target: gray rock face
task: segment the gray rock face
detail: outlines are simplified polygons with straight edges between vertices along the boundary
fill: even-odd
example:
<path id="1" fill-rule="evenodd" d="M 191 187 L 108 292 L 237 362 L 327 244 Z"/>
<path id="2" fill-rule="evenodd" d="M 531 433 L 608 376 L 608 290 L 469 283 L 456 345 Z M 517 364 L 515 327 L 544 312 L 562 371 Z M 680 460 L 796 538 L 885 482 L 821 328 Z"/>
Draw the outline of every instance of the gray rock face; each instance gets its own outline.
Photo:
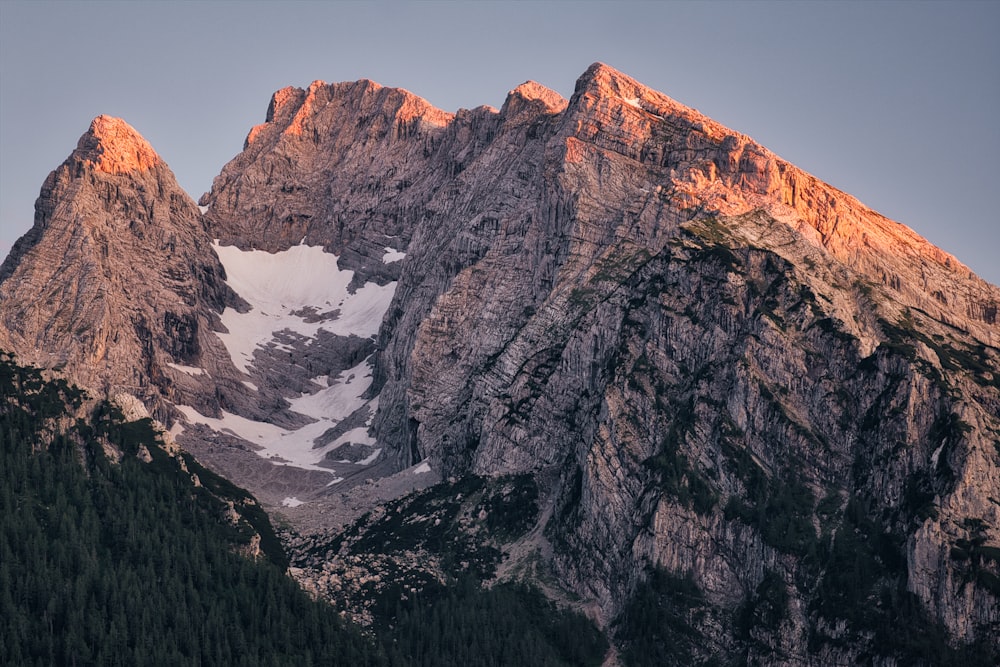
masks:
<path id="1" fill-rule="evenodd" d="M 208 411 L 218 410 L 217 387 L 232 370 L 226 353 L 214 332 L 218 325 L 218 312 L 227 305 L 239 306 L 239 299 L 224 284 L 224 270 L 212 250 L 197 206 L 178 186 L 171 171 L 141 136 L 122 120 L 102 115 L 95 119 L 69 158 L 47 178 L 38 199 L 34 227 L 16 243 L 0 270 L 0 331 L 24 361 L 62 369 L 77 382 L 101 393 L 126 392 L 140 397 L 161 419 L 167 416 L 164 400 L 202 405 Z M 178 367 L 201 368 L 205 373 L 199 379 Z"/>
<path id="2" fill-rule="evenodd" d="M 73 157 L 46 182 L 35 227 L 0 270 L 4 328 L 19 353 L 37 349 L 41 363 L 64 362 L 84 379 L 135 378 L 145 400 L 194 401 L 287 425 L 295 416 L 246 396 L 212 332 L 214 313 L 235 302 L 210 255 L 198 254 L 209 237 L 245 249 L 286 250 L 304 241 L 337 254 L 353 285 L 398 283 L 377 338 L 344 346 L 257 350 L 254 382 L 280 399 L 282 383 L 301 393 L 312 375 L 301 364 L 308 350 L 330 375 L 373 353 L 374 444 L 354 446 L 354 459 L 381 448 L 380 470 L 393 473 L 423 460 L 443 476 L 532 474 L 539 487 L 540 523 L 512 548 L 503 572 L 533 571 L 538 560 L 605 623 L 625 617 L 656 569 L 691 582 L 698 601 L 686 619 L 692 659 L 711 655 L 771 664 L 836 664 L 874 655 L 885 664 L 915 661 L 884 628 L 910 628 L 982 655 L 1000 653 L 1000 325 L 1000 289 L 979 279 L 956 259 L 738 134 L 599 63 L 583 74 L 570 101 L 532 82 L 511 91 L 503 107 L 441 112 L 410 93 L 363 81 L 278 91 L 266 116 L 203 198 L 205 220 L 181 197 L 164 222 L 165 167 L 144 150 L 122 151 L 147 169 L 107 174 Z M 108 291 L 146 314 L 182 302 L 144 330 L 100 309 Z M 157 375 L 167 361 L 209 370 L 209 377 Z M 164 258 L 154 269 L 111 262 L 140 252 Z M 129 231 L 93 238 L 138 211 L 150 211 Z M 331 439 L 370 419 L 360 411 L 327 433 Z M 76 271 L 45 273 L 70 249 Z M 106 363 L 108 335 L 125 341 L 120 357 Z M 123 286 L 129 270 L 143 270 L 142 290 Z M 70 224 L 91 209 L 100 212 L 100 224 Z M 274 476 L 254 468 L 249 485 Z M 224 469 L 227 449 L 211 454 Z M 94 335 L 72 323 L 95 322 Z"/>

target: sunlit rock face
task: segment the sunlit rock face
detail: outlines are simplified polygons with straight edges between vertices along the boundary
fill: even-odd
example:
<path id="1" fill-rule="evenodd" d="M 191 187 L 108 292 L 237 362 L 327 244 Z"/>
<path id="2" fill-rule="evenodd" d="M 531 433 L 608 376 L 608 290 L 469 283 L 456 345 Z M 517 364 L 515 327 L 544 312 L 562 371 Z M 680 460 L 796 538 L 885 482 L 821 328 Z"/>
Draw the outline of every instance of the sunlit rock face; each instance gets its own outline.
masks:
<path id="1" fill-rule="evenodd" d="M 531 81 L 511 91 L 503 106 L 445 113 L 410 93 L 364 81 L 282 89 L 202 200 L 203 216 L 173 183 L 161 161 L 118 128 L 100 154 L 72 157 L 45 182 L 35 225 L 0 271 L 5 336 L 20 353 L 65 366 L 91 386 L 137 384 L 143 399 L 176 406 L 181 441 L 265 498 L 315 522 L 357 500 L 352 483 L 422 465 L 443 476 L 532 474 L 540 489 L 540 525 L 511 550 L 510 573 L 519 559 L 539 566 L 610 625 L 658 567 L 691 581 L 701 597 L 684 622 L 697 640 L 693 655 L 785 664 L 838 664 L 873 656 L 907 663 L 880 627 L 912 627 L 957 646 L 997 653 L 1000 581 L 1000 447 L 1000 291 L 923 239 L 739 134 L 600 63 L 583 73 L 570 100 Z M 169 309 L 198 334 L 133 325 Z"/>
<path id="2" fill-rule="evenodd" d="M 62 369 L 76 381 L 99 392 L 129 392 L 148 402 L 160 418 L 166 415 L 163 399 L 189 401 L 217 409 L 215 384 L 197 382 L 170 368 L 172 364 L 206 368 L 215 375 L 219 362 L 226 362 L 224 350 L 215 333 L 220 309 L 239 300 L 225 285 L 223 269 L 213 251 L 196 205 L 177 184 L 170 169 L 136 131 L 120 119 L 100 115 L 81 138 L 76 150 L 46 179 L 37 202 L 34 226 L 14 247 L 0 270 L 0 318 L 4 334 L 23 361 Z"/>
<path id="3" fill-rule="evenodd" d="M 121 174 L 134 171 L 146 171 L 161 163 L 161 159 L 145 139 L 123 120 L 102 114 L 94 119 L 87 133 L 83 135 L 74 154 L 75 158 L 87 166 L 91 166 L 97 171 L 109 174 Z"/>

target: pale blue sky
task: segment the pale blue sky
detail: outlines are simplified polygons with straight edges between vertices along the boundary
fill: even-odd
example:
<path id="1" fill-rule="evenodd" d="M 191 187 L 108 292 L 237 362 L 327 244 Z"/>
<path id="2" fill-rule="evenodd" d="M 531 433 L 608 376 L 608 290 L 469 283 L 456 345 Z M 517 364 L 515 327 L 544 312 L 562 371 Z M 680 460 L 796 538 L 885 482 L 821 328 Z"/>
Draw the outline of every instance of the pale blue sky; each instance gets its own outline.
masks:
<path id="1" fill-rule="evenodd" d="M 753 138 L 781 156 L 927 237 L 995 284 L 1000 284 L 1000 219 L 995 202 L 1000 143 L 1000 2 L 505 2 L 342 2 L 29 2 L 0 0 L 0 257 L 32 223 L 34 200 L 46 175 L 68 156 L 94 116 L 104 113 L 123 117 L 150 141 L 194 199 L 206 191 L 223 164 L 239 152 L 249 127 L 263 120 L 271 92 L 284 86 L 365 78 L 408 89 L 447 110 L 502 102 L 508 90 L 531 78 L 570 96 L 576 79 L 594 60 L 606 63 Z"/>

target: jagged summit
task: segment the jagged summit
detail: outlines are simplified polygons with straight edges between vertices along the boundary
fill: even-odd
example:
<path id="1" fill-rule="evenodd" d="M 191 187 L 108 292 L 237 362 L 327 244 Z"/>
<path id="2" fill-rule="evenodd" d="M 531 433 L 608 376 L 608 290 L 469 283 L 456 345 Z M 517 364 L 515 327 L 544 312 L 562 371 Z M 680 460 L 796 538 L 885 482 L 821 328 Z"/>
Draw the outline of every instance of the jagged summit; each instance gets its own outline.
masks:
<path id="1" fill-rule="evenodd" d="M 602 62 L 593 62 L 577 80 L 575 87 L 575 95 L 589 90 L 617 95 L 624 93 L 631 95 L 640 89 L 646 91 L 651 90 L 646 87 L 631 77 Z"/>
<path id="2" fill-rule="evenodd" d="M 281 137 L 316 139 L 316 118 L 344 109 L 364 117 L 378 116 L 400 123 L 421 122 L 430 126 L 442 127 L 448 124 L 455 115 L 436 108 L 424 99 L 404 89 L 385 87 L 367 78 L 351 82 L 327 83 L 321 80 L 313 81 L 307 88 L 285 87 L 275 92 L 272 96 L 264 123 L 253 127 L 246 138 L 244 149 L 254 146 L 262 136 L 269 136 L 268 146 Z M 281 128 L 277 134 L 272 131 L 276 128 Z"/>
<path id="3" fill-rule="evenodd" d="M 1000 343 L 997 322 L 1000 292 L 977 277 L 955 257 L 936 247 L 904 225 L 885 218 L 850 195 L 826 183 L 776 155 L 743 133 L 737 132 L 602 63 L 595 63 L 580 77 L 567 112 L 572 120 L 566 160 L 590 166 L 600 156 L 618 155 L 642 163 L 645 178 L 669 193 L 677 213 L 733 217 L 761 210 L 788 225 L 872 283 L 889 286 L 902 306 L 914 307 L 970 332 L 991 346 Z"/>
<path id="4" fill-rule="evenodd" d="M 541 104 L 547 113 L 552 114 L 564 111 L 569 101 L 557 92 L 530 79 L 509 92 L 504 105 L 505 112 L 509 114 L 519 100 L 521 104 L 529 103 Z"/>
<path id="5" fill-rule="evenodd" d="M 92 164 L 96 170 L 111 174 L 119 174 L 137 170 L 142 171 L 147 170 L 161 163 L 161 159 L 148 142 L 131 126 L 122 119 L 106 115 L 100 115 L 93 120 L 88 130 L 80 139 L 72 158 L 88 164 Z"/>
<path id="6" fill-rule="evenodd" d="M 173 173 L 142 136 L 122 119 L 104 115 L 95 118 L 68 158 L 47 177 L 36 202 L 34 226 L 15 244 L 0 270 L 0 343 L 10 344 L 24 360 L 44 366 L 60 366 L 79 383 L 102 392 L 126 391 L 140 397 L 154 411 L 162 396 L 177 392 L 199 394 L 197 386 L 175 388 L 170 379 L 170 363 L 192 365 L 209 356 L 218 344 L 212 330 L 213 315 L 228 301 L 218 258 L 213 253 L 197 207 L 177 183 Z"/>

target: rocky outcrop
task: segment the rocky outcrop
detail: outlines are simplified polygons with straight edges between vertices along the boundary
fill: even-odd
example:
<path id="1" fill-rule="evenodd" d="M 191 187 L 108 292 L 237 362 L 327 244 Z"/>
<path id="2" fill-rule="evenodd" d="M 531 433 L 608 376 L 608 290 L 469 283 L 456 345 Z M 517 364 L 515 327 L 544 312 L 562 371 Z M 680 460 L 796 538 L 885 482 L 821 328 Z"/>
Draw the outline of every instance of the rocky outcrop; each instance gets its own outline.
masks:
<path id="1" fill-rule="evenodd" d="M 213 251 L 197 206 L 177 184 L 169 168 L 138 133 L 121 119 L 102 116 L 95 119 L 69 158 L 47 178 L 38 197 L 34 227 L 16 243 L 0 270 L 0 329 L 23 361 L 61 369 L 81 385 L 103 394 L 130 393 L 142 399 L 162 419 L 168 418 L 164 400 L 204 405 L 209 410 L 218 409 L 217 384 L 233 371 L 217 335 L 218 313 L 227 305 L 238 306 L 238 298 L 226 287 L 224 271 Z M 196 367 L 206 372 L 201 381 L 182 369 Z"/>
<path id="2" fill-rule="evenodd" d="M 225 245 L 279 251 L 297 244 L 320 245 L 341 257 L 341 268 L 359 271 L 358 280 L 378 277 L 382 283 L 396 276 L 399 264 L 382 262 L 387 248 L 404 252 L 423 209 L 432 193 L 441 186 L 447 166 L 433 163 L 432 157 L 442 142 L 452 115 L 438 110 L 411 93 L 365 81 L 329 85 L 317 80 L 306 90 L 287 88 L 274 93 L 265 122 L 249 131 L 243 152 L 226 165 L 200 203 L 208 207 L 206 218 L 214 235 Z"/>

